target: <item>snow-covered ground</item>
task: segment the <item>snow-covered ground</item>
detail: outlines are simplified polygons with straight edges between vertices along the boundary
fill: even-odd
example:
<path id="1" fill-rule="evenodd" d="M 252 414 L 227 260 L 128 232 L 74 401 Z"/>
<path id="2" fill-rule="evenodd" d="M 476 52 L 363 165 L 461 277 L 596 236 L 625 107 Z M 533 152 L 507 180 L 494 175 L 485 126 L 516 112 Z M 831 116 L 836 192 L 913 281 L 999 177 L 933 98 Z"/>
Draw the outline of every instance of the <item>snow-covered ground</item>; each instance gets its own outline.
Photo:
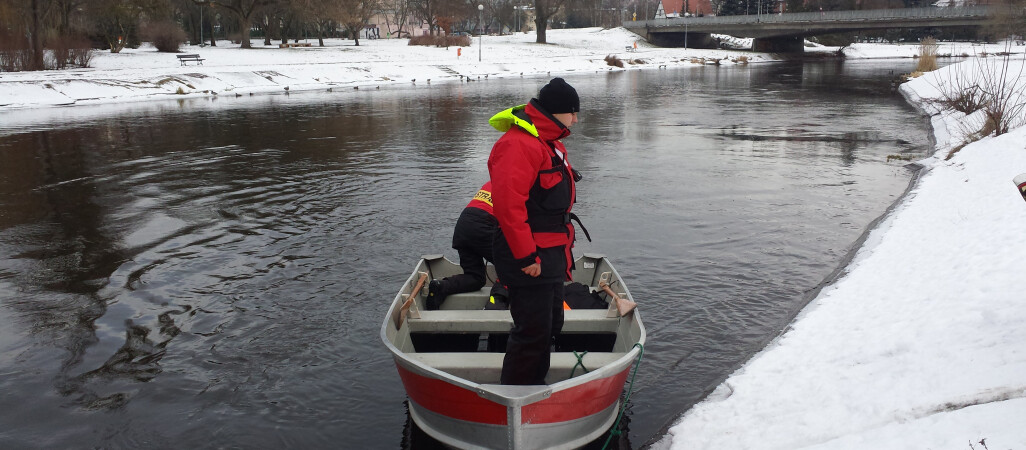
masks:
<path id="1" fill-rule="evenodd" d="M 929 100 L 939 98 L 939 88 L 981 73 L 974 59 L 929 73 L 902 86 L 904 96 L 931 115 L 938 149 L 934 156 L 918 163 L 926 166 L 921 179 L 869 236 L 842 276 L 811 302 L 780 337 L 728 378 L 708 398 L 689 410 L 655 449 L 1026 449 L 1026 275 L 1022 269 L 1026 251 L 1026 204 L 1011 180 L 1026 169 L 1026 126 L 998 137 L 988 137 L 964 147 L 949 160 L 944 159 L 950 150 L 963 142 L 964 132 L 978 130 L 981 119 L 942 109 Z M 1021 94 L 1025 82 L 1020 54 L 1005 72 Z M 1001 64 L 991 57 L 984 64 Z"/>
<path id="2" fill-rule="evenodd" d="M 972 59 L 906 83 L 903 94 L 933 117 L 937 154 L 919 163 L 926 167 L 915 187 L 871 233 L 843 276 L 822 292 L 773 343 L 726 380 L 711 396 L 687 412 L 655 448 L 668 449 L 912 448 L 983 449 L 1026 449 L 1026 276 L 1021 268 L 1026 257 L 1026 205 L 1011 180 L 1026 169 L 1026 127 L 970 144 L 948 161 L 944 157 L 977 118 L 941 111 L 929 101 L 956 71 L 974 64 Z M 534 33 L 484 37 L 482 46 L 442 48 L 406 46 L 406 40 L 363 40 L 358 48 L 349 41 L 329 41 L 327 47 L 281 49 L 273 47 L 240 50 L 226 43 L 216 48 L 183 47 L 183 52 L 200 54 L 205 64 L 180 67 L 177 58 L 146 46 L 119 54 L 97 53 L 92 68 L 49 72 L 0 73 L 0 112 L 43 106 L 73 105 L 217 95 L 228 96 L 308 90 L 416 86 L 481 78 L 661 68 L 714 61 L 726 64 L 773 61 L 774 55 L 741 51 L 655 48 L 624 29 L 549 30 L 549 45 L 534 44 Z M 848 58 L 912 57 L 919 51 L 916 45 L 858 44 L 844 49 Z M 979 46 L 963 43 L 942 43 L 938 53 L 958 56 L 1001 52 L 1002 45 Z M 603 59 L 612 54 L 628 62 L 623 69 L 609 67 Z M 637 41 L 637 52 L 625 51 Z"/>
<path id="3" fill-rule="evenodd" d="M 40 106 L 65 106 L 204 96 L 229 96 L 336 89 L 381 88 L 393 85 L 406 86 L 484 78 L 663 68 L 695 64 L 716 64 L 727 65 L 773 61 L 780 56 L 747 51 L 658 48 L 623 28 L 548 29 L 547 44 L 536 44 L 535 32 L 510 35 L 473 37 L 471 46 L 444 48 L 408 45 L 405 39 L 361 40 L 358 47 L 350 40 L 325 40 L 326 47 L 317 47 L 317 40 L 308 40 L 312 47 L 278 49 L 278 43 L 265 47 L 260 39 L 252 40 L 253 50 L 243 50 L 227 41 L 219 41 L 217 47 L 182 46 L 182 53 L 197 54 L 204 59 L 201 66 L 193 62 L 183 67 L 175 54 L 161 53 L 148 44 L 116 54 L 105 51 L 95 52 L 90 68 L 40 72 L 0 73 L 0 111 Z M 850 57 L 910 57 L 919 51 L 915 45 L 857 44 L 844 50 Z M 946 45 L 939 54 L 972 55 L 982 51 L 994 52 L 999 46 L 981 47 L 960 43 Z M 609 55 L 618 56 L 624 63 L 624 68 L 611 67 L 604 59 Z M 831 52 L 837 48 L 816 46 L 807 48 L 807 52 Z M 743 45 L 747 41 L 723 36 L 725 40 Z"/>

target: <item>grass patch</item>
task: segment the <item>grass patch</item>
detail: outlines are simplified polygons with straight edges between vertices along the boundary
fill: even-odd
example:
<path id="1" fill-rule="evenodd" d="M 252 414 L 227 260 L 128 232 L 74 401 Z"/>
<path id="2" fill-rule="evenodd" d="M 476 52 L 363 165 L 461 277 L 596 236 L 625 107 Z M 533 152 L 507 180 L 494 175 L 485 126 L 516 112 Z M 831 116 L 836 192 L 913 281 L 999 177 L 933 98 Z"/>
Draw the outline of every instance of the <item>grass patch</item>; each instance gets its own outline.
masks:
<path id="1" fill-rule="evenodd" d="M 939 46 L 934 38 L 928 37 L 920 41 L 920 51 L 917 65 L 916 72 L 929 72 L 937 69 L 937 51 Z"/>

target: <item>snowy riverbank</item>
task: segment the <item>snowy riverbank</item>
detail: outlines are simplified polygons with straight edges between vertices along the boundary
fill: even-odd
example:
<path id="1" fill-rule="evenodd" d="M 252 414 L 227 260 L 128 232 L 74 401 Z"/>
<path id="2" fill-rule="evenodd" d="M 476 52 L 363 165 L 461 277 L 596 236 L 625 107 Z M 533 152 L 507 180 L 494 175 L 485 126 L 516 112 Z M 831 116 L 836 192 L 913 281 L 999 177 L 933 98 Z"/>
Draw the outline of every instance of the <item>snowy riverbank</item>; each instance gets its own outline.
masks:
<path id="1" fill-rule="evenodd" d="M 1001 136 L 984 138 L 963 148 L 950 161 L 943 158 L 960 143 L 963 130 L 975 128 L 972 117 L 941 110 L 931 100 L 940 97 L 937 88 L 972 71 L 973 60 L 938 70 L 901 86 L 904 95 L 931 116 L 938 148 L 934 156 L 919 162 L 925 167 L 919 181 L 870 234 L 844 273 L 805 308 L 784 333 L 720 385 L 708 398 L 691 409 L 654 448 L 663 449 L 848 449 L 859 448 L 888 449 L 1026 449 L 1026 280 L 1020 268 L 1026 249 L 1026 205 L 1011 179 L 1026 170 L 1026 126 Z M 1022 75 L 1020 55 L 1006 73 L 1013 79 Z"/>
<path id="2" fill-rule="evenodd" d="M 257 39 L 252 50 L 239 49 L 237 44 L 221 41 L 218 47 L 182 46 L 182 53 L 197 54 L 205 61 L 182 66 L 174 54 L 160 53 L 148 44 L 116 54 L 96 51 L 90 68 L 56 71 L 0 73 L 0 111 L 36 107 L 67 106 L 198 97 L 232 97 L 246 95 L 399 86 L 425 88 L 431 83 L 522 76 L 586 73 L 616 70 L 652 70 L 706 63 L 728 65 L 776 61 L 781 56 L 747 51 L 658 48 L 622 28 L 605 28 L 548 30 L 548 44 L 535 44 L 535 33 L 473 38 L 471 48 L 410 46 L 405 39 L 360 40 L 360 47 L 347 40 L 327 40 L 325 48 L 316 46 L 296 48 L 278 48 L 277 43 L 266 47 Z M 851 58 L 913 57 L 918 51 L 918 45 L 856 44 L 844 50 Z M 999 45 L 977 46 L 967 43 L 946 43 L 939 53 L 956 55 L 998 51 Z M 624 68 L 610 67 L 604 59 L 612 54 L 624 61 Z M 837 48 L 813 47 L 806 52 L 834 52 Z"/>

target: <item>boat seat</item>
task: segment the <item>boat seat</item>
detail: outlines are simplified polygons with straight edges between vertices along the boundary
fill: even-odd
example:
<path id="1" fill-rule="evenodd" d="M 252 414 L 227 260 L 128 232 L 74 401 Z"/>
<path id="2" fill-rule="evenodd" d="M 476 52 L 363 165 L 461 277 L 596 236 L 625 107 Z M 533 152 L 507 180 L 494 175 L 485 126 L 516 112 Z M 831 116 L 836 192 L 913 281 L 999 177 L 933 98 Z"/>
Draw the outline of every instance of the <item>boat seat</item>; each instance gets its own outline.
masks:
<path id="1" fill-rule="evenodd" d="M 411 333 L 508 333 L 514 324 L 509 310 L 443 310 L 425 311 L 421 310 L 419 318 L 408 318 L 407 323 Z M 562 334 L 589 333 L 616 333 L 620 319 L 616 317 L 608 318 L 606 309 L 578 309 L 564 311 L 564 324 L 562 330 Z"/>
<path id="2" fill-rule="evenodd" d="M 472 352 L 474 353 L 405 353 L 409 358 L 425 364 L 431 367 L 477 383 L 498 383 L 503 363 L 504 353 Z M 576 377 L 587 372 L 579 366 L 575 368 L 578 362 L 577 356 L 571 352 L 552 352 L 550 362 L 550 369 L 545 381 L 550 384 L 565 380 L 570 378 L 571 370 Z M 587 371 L 591 371 L 609 364 L 626 354 L 618 352 L 588 352 L 580 359 Z"/>

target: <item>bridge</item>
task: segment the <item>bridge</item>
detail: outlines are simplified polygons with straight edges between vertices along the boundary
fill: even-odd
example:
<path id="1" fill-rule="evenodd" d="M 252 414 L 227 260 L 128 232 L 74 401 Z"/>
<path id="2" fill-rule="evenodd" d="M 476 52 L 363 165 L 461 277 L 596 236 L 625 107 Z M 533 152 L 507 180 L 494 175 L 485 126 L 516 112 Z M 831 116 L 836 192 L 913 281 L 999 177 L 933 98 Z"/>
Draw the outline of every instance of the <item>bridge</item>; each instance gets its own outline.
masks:
<path id="1" fill-rule="evenodd" d="M 987 6 L 943 7 L 933 7 L 869 10 L 830 11 L 726 16 L 686 17 L 623 22 L 625 28 L 645 38 L 652 44 L 664 47 L 714 48 L 716 43 L 711 34 L 723 34 L 739 37 L 754 38 L 753 49 L 757 51 L 778 52 L 802 52 L 804 38 L 808 36 L 876 29 L 899 28 L 963 27 L 984 25 L 991 17 L 991 8 Z"/>

